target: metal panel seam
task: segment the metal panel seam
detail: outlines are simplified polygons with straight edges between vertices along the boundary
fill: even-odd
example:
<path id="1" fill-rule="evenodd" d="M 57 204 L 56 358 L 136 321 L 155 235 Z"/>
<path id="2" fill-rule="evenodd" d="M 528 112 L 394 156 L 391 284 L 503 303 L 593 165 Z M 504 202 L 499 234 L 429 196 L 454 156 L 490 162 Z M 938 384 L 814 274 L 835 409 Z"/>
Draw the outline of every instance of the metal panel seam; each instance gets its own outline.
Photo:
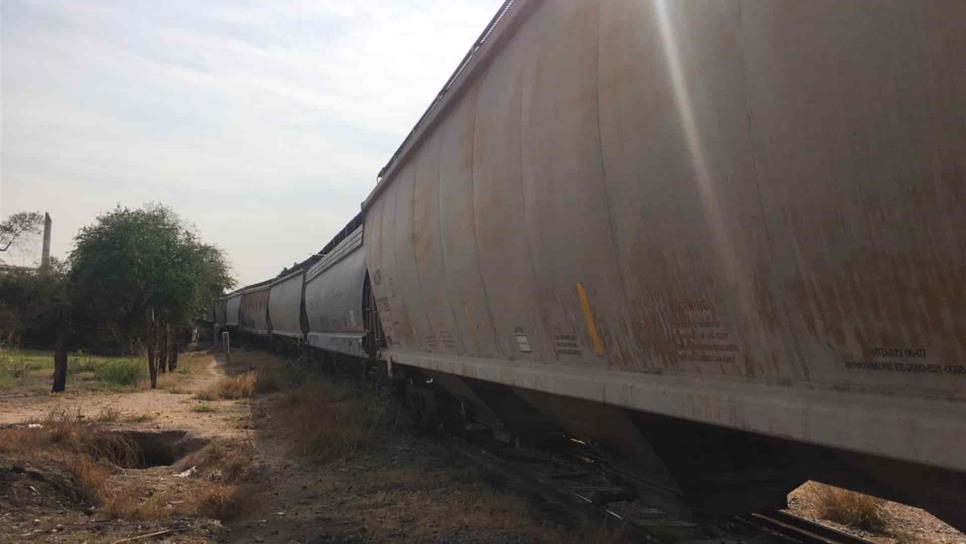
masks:
<path id="1" fill-rule="evenodd" d="M 499 350 L 505 354 L 501 340 L 490 305 L 490 299 L 480 260 L 479 241 L 479 226 L 477 218 L 476 185 L 476 161 L 478 140 L 477 119 L 479 114 L 478 103 L 478 96 L 479 88 L 477 88 L 473 103 L 473 132 L 474 144 L 472 148 L 473 157 L 470 163 L 470 185 L 471 211 L 473 215 L 473 237 L 476 266 L 483 295 L 487 320 L 493 334 L 494 340 Z M 484 80 L 489 75 L 489 66 L 486 71 L 479 79 Z M 467 304 L 464 300 L 464 312 Z M 479 334 L 473 331 L 474 336 Z M 482 355 L 478 352 L 477 356 Z"/>
<path id="2" fill-rule="evenodd" d="M 601 184 L 610 231 L 610 240 L 613 247 L 613 253 L 618 275 L 620 279 L 619 287 L 622 300 L 629 301 L 627 282 L 625 271 L 621 258 L 611 201 L 603 145 L 601 126 L 601 64 L 600 60 L 601 24 L 601 4 L 597 2 L 597 25 L 595 70 L 596 74 L 596 82 L 595 86 L 597 110 L 595 123 L 597 131 L 597 142 L 601 179 Z M 635 326 L 631 321 L 630 326 Z"/>
<path id="3" fill-rule="evenodd" d="M 525 182 L 528 178 L 526 171 L 527 162 L 525 158 L 526 152 L 525 146 L 526 136 L 526 120 L 528 116 L 523 114 L 527 105 L 526 97 L 528 96 L 525 89 L 526 81 L 521 75 L 519 131 L 520 135 L 519 141 L 520 145 L 520 188 L 524 214 L 528 214 L 529 207 L 527 203 Z M 533 280 L 534 287 L 539 295 L 541 279 L 538 273 L 531 242 L 531 236 L 529 232 L 524 235 L 526 246 L 527 258 Z M 538 303 L 536 314 L 537 321 L 542 329 L 542 334 L 548 341 L 552 341 L 554 334 L 551 327 L 549 327 Z M 529 224 L 528 217 L 524 217 L 523 225 Z M 559 360 L 559 356 L 554 350 L 553 355 L 555 359 Z"/>

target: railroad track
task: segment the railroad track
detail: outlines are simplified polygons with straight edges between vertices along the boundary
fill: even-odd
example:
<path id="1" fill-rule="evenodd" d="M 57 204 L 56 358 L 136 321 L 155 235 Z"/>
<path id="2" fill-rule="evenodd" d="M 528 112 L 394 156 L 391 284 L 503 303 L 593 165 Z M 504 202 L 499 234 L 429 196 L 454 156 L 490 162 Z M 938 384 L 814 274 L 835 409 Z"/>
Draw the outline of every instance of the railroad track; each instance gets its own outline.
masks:
<path id="1" fill-rule="evenodd" d="M 783 510 L 767 513 L 757 513 L 738 517 L 739 521 L 751 526 L 755 526 L 772 533 L 799 542 L 810 544 L 874 544 L 870 541 L 862 538 L 821 524 L 793 514 Z"/>
<path id="2" fill-rule="evenodd" d="M 796 542 L 802 544 L 875 544 L 867 540 L 783 511 L 744 515 L 719 523 L 703 525 L 677 517 L 648 504 L 660 504 L 670 491 L 652 482 L 643 481 L 646 496 L 639 496 L 642 480 L 635 479 L 637 494 L 620 480 L 628 476 L 617 470 L 609 470 L 601 460 L 579 455 L 574 459 L 555 451 L 547 451 L 529 448 L 490 447 L 478 445 L 459 438 L 447 436 L 441 440 L 446 447 L 490 473 L 498 475 L 519 490 L 536 495 L 577 519 L 614 530 L 631 542 L 705 543 L 710 542 L 753 542 L 763 544 Z"/>
<path id="3" fill-rule="evenodd" d="M 667 516 L 662 511 L 637 505 L 617 507 L 617 503 L 628 497 L 626 490 L 603 480 L 579 466 L 531 451 L 509 458 L 491 449 L 478 446 L 456 438 L 446 437 L 443 442 L 447 447 L 488 472 L 501 476 L 519 490 L 537 495 L 575 518 L 622 532 L 635 542 L 673 542 L 699 539 L 701 528 L 696 524 Z"/>

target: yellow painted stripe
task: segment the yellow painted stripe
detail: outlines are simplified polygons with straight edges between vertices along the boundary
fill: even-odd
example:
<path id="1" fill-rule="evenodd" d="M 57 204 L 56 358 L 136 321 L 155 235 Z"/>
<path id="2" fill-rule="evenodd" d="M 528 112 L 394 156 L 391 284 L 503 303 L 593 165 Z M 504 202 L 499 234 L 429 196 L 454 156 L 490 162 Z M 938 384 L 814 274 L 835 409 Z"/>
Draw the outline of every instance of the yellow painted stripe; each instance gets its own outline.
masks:
<path id="1" fill-rule="evenodd" d="M 469 307 L 467 303 L 463 303 L 463 307 L 464 313 L 467 323 L 467 327 L 473 339 L 476 351 L 478 354 L 480 351 L 480 344 L 475 321 L 472 315 Z"/>
<path id="2" fill-rule="evenodd" d="M 590 305 L 589 300 L 584 287 L 581 282 L 577 282 L 576 287 L 578 298 L 588 332 L 591 338 L 592 344 L 594 351 L 597 356 L 604 356 L 604 351 L 603 344 L 599 335 L 597 329 Z"/>

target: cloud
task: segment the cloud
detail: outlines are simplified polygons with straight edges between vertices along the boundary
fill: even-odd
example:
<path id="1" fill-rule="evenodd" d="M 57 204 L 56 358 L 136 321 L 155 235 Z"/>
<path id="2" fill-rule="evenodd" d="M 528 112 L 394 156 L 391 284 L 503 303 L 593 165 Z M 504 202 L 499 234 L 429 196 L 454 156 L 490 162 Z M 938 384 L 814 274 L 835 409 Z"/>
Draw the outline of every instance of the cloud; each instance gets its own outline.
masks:
<path id="1" fill-rule="evenodd" d="M 197 226 L 203 238 L 226 249 L 242 283 L 259 281 L 321 247 L 359 208 L 377 174 L 498 7 L 499 0 L 454 0 L 319 2 L 292 0 L 253 2 L 218 0 L 206 2 L 101 1 L 94 2 L 3 0 L 2 8 L 2 120 L 0 133 L 0 215 L 28 209 L 49 210 L 54 219 L 54 254 L 64 257 L 77 230 L 117 204 L 137 206 L 150 201 L 166 203 Z"/>

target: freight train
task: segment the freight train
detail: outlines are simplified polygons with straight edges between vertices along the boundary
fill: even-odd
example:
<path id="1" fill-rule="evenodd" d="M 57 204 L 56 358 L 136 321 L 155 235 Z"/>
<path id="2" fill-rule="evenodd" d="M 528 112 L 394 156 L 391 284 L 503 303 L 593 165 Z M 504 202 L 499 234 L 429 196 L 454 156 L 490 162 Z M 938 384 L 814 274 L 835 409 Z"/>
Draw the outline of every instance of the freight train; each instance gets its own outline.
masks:
<path id="1" fill-rule="evenodd" d="M 946 0 L 816 1 L 780 0 L 518 0 L 505 3 L 380 175 L 360 214 L 317 255 L 280 276 L 216 300 L 210 319 L 237 333 L 291 341 L 361 361 L 380 361 L 450 425 L 484 424 L 518 440 L 536 440 L 552 431 L 593 442 L 632 461 L 636 470 L 669 491 L 668 505 L 699 516 L 781 508 L 789 491 L 811 478 L 920 506 L 966 530 L 966 22 L 966 3 Z"/>

